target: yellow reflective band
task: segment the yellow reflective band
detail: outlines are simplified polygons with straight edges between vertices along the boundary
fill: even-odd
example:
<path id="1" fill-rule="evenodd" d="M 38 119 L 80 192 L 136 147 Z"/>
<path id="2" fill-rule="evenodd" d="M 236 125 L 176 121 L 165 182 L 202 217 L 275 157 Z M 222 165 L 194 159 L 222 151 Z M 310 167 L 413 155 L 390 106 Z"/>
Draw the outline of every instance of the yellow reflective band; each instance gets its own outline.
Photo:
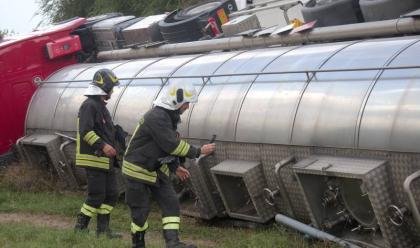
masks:
<path id="1" fill-rule="evenodd" d="M 109 158 L 105 157 L 97 157 L 92 155 L 84 154 L 76 154 L 76 165 L 79 166 L 87 166 L 105 169 L 109 169 Z"/>
<path id="2" fill-rule="evenodd" d="M 112 212 L 113 207 L 109 205 L 103 204 L 102 204 L 98 210 L 97 213 L 102 214 L 110 214 L 111 210 Z"/>
<path id="3" fill-rule="evenodd" d="M 184 95 L 188 98 L 192 97 L 193 96 L 192 92 L 187 92 L 189 91 L 184 90 Z"/>
<path id="4" fill-rule="evenodd" d="M 76 165 L 79 166 L 83 166 L 94 167 L 104 169 L 109 169 L 109 163 L 107 164 L 101 163 L 103 162 L 92 161 L 81 159 L 76 159 Z"/>
<path id="5" fill-rule="evenodd" d="M 169 224 L 165 224 L 163 227 L 164 230 L 178 230 L 179 228 L 179 224 L 177 223 L 167 223 Z"/>
<path id="6" fill-rule="evenodd" d="M 106 209 L 111 212 L 113 210 L 113 206 L 111 206 L 107 204 L 101 204 L 100 208 Z"/>
<path id="7" fill-rule="evenodd" d="M 169 176 L 169 169 L 167 165 L 168 164 L 165 164 L 161 166 L 160 169 L 165 175 Z"/>
<path id="8" fill-rule="evenodd" d="M 82 154 L 78 153 L 80 154 L 76 154 L 76 159 L 79 160 L 85 160 L 99 162 L 97 163 L 109 164 L 109 158 L 107 157 L 98 157 L 93 155 L 87 154 Z"/>
<path id="9" fill-rule="evenodd" d="M 176 92 L 176 88 L 174 87 L 172 87 L 169 91 L 169 95 L 171 96 L 175 96 Z"/>
<path id="10" fill-rule="evenodd" d="M 167 217 L 163 217 L 162 220 L 162 224 L 165 224 L 163 225 L 170 223 L 180 223 L 180 217 L 178 216 L 171 216 Z"/>
<path id="11" fill-rule="evenodd" d="M 132 222 L 131 225 L 131 231 L 132 233 L 145 231 L 146 230 L 148 229 L 148 222 L 146 221 L 144 225 L 144 226 L 141 227 Z"/>
<path id="12" fill-rule="evenodd" d="M 90 131 L 87 133 L 86 134 L 84 137 L 84 140 L 87 141 L 93 137 L 97 135 L 96 134 L 94 131 Z"/>
<path id="13" fill-rule="evenodd" d="M 79 118 L 77 118 L 77 128 L 76 143 L 76 154 L 79 154 L 80 152 L 80 141 L 79 126 Z"/>
<path id="14" fill-rule="evenodd" d="M 123 166 L 124 166 L 131 170 L 135 172 L 138 172 L 149 176 L 153 176 L 153 177 L 157 176 L 157 175 L 155 171 L 150 171 L 143 168 L 137 165 L 131 163 L 125 160 L 123 162 Z"/>
<path id="15" fill-rule="evenodd" d="M 95 81 L 99 84 L 102 85 L 104 82 L 103 77 L 99 74 L 98 73 L 99 79 L 99 80 Z"/>
<path id="16" fill-rule="evenodd" d="M 96 141 L 100 139 L 100 137 L 93 131 L 88 132 L 86 135 L 85 135 L 83 139 L 90 145 L 92 146 Z"/>
<path id="17" fill-rule="evenodd" d="M 187 144 L 188 146 L 187 142 L 186 142 L 182 140 L 180 140 L 178 146 L 175 148 L 176 149 L 172 151 L 171 154 L 172 155 L 180 156 L 181 151 L 183 151 L 183 149 L 184 149 Z"/>
<path id="18" fill-rule="evenodd" d="M 109 77 L 113 83 L 116 83 L 118 80 L 118 78 L 111 75 L 109 75 Z"/>
<path id="19" fill-rule="evenodd" d="M 153 183 L 156 183 L 157 177 L 157 176 L 154 177 L 145 175 L 141 173 L 132 171 L 124 166 L 123 165 L 122 172 L 122 173 L 128 176 L 142 180 Z"/>
<path id="20" fill-rule="evenodd" d="M 96 215 L 98 209 L 92 207 L 84 203 L 82 206 L 81 211 L 84 214 L 88 216 L 93 217 L 95 215 Z"/>
<path id="21" fill-rule="evenodd" d="M 190 148 L 190 145 L 188 143 L 184 143 L 186 144 L 184 148 L 181 150 L 180 155 L 181 156 L 186 156 Z"/>

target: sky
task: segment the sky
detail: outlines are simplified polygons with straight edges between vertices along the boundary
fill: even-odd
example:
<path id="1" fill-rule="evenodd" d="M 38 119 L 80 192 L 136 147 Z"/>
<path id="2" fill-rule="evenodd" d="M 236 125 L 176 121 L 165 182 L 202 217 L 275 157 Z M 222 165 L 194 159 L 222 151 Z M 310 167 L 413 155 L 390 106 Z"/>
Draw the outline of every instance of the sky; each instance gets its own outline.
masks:
<path id="1" fill-rule="evenodd" d="M 33 16 L 39 9 L 38 5 L 37 0 L 0 0 L 0 8 L 1 12 L 0 19 L 0 30 L 12 30 L 17 33 L 21 34 L 30 33 L 43 18 L 40 16 Z"/>

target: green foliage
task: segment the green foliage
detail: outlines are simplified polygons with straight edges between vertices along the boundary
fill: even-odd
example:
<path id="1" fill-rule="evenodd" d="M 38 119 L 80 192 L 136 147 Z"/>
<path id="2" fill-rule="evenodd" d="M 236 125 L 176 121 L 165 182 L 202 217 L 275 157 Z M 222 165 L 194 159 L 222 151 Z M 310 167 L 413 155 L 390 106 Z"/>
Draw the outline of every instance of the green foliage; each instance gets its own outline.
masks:
<path id="1" fill-rule="evenodd" d="M 85 17 L 112 12 L 120 12 L 126 15 L 145 16 L 155 14 L 160 14 L 168 11 L 172 11 L 178 8 L 183 8 L 192 4 L 199 2 L 199 0 L 123 0 L 125 1 L 117 0 L 39 0 L 40 14 L 46 17 L 53 22 L 57 22 L 72 18 L 77 16 L 81 17 Z"/>
<path id="2" fill-rule="evenodd" d="M 0 41 L 3 37 L 10 36 L 16 34 L 13 30 L 3 29 L 2 31 L 0 28 Z"/>

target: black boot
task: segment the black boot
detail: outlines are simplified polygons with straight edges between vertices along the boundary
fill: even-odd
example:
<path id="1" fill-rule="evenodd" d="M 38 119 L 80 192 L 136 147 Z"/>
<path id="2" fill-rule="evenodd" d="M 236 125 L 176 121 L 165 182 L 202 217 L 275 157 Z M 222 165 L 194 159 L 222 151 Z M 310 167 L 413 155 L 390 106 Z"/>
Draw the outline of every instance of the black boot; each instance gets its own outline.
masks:
<path id="1" fill-rule="evenodd" d="M 194 245 L 190 244 L 188 245 L 184 243 L 179 241 L 178 232 L 178 230 L 163 230 L 163 233 L 166 244 L 166 248 L 198 248 Z"/>
<path id="2" fill-rule="evenodd" d="M 74 228 L 75 231 L 81 231 L 86 230 L 87 232 L 87 228 L 90 221 L 91 217 L 86 215 L 82 213 L 79 213 L 77 216 L 77 220 L 76 224 Z"/>
<path id="3" fill-rule="evenodd" d="M 145 248 L 145 233 L 144 231 L 142 232 L 136 232 L 131 234 L 132 236 L 132 248 Z"/>
<path id="4" fill-rule="evenodd" d="M 97 217 L 97 228 L 96 233 L 98 237 L 101 235 L 105 235 L 109 238 L 122 238 L 122 235 L 118 233 L 113 233 L 109 227 L 110 218 L 110 214 L 98 214 Z"/>

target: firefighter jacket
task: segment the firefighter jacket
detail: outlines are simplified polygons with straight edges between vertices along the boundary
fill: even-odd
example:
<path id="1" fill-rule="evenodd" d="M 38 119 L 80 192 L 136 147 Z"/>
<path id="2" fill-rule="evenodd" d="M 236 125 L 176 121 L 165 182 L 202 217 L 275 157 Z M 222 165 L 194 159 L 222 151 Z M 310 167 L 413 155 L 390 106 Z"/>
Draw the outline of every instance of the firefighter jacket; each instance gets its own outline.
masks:
<path id="1" fill-rule="evenodd" d="M 149 110 L 139 122 L 128 145 L 126 153 L 123 160 L 122 173 L 126 176 L 142 182 L 153 185 L 158 185 L 158 176 L 169 176 L 170 167 L 166 164 L 161 164 L 158 160 L 169 155 L 180 157 L 197 158 L 200 154 L 200 149 L 192 146 L 185 141 L 177 137 L 176 127 L 180 119 L 178 111 L 169 110 L 159 107 L 155 107 Z M 175 171 L 176 167 L 170 170 Z"/>
<path id="2" fill-rule="evenodd" d="M 111 116 L 104 103 L 99 96 L 89 96 L 82 104 L 79 110 L 77 124 L 77 136 L 76 159 L 76 165 L 78 166 L 106 170 L 110 170 L 110 165 L 114 165 L 114 158 L 109 158 L 104 155 L 102 151 L 103 146 L 107 143 L 115 148 L 117 144 L 115 138 L 116 130 L 112 122 Z"/>

